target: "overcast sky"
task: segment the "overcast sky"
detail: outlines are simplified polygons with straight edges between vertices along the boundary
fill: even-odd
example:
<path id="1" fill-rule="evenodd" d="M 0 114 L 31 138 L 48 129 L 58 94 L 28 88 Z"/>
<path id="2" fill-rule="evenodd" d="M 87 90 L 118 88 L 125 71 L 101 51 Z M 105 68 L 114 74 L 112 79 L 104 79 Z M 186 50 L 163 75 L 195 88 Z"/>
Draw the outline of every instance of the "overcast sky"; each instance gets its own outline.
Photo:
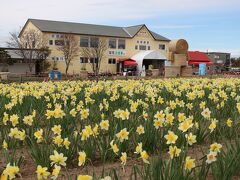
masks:
<path id="1" fill-rule="evenodd" d="M 111 0 L 28 0 L 1 0 L 0 19 L 0 46 L 4 46 L 4 42 L 9 38 L 9 32 L 18 30 L 26 22 L 28 18 L 32 18 L 53 20 L 77 22 L 121 26 L 135 25 L 140 24 L 146 24 L 148 28 L 170 39 L 185 38 L 189 43 L 191 50 L 210 51 L 224 51 L 231 52 L 233 56 L 240 56 L 240 0 L 153 0 L 119 0 L 117 1 Z"/>

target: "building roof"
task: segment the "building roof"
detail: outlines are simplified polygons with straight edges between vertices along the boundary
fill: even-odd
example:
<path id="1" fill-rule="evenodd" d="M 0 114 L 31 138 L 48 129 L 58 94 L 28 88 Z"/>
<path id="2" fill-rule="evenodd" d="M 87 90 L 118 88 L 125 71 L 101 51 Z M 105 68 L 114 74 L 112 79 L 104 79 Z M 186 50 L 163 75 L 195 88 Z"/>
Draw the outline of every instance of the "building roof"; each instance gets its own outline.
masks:
<path id="1" fill-rule="evenodd" d="M 211 62 L 210 58 L 203 52 L 195 51 L 188 51 L 188 61 L 194 61 L 199 62 L 197 61 L 202 62 Z"/>
<path id="2" fill-rule="evenodd" d="M 12 59 L 22 59 L 22 60 L 24 59 L 21 52 L 24 51 L 25 51 L 24 53 L 26 57 L 30 56 L 28 52 L 26 51 L 32 51 L 32 58 L 33 60 L 37 60 L 38 51 L 42 51 L 38 49 L 27 49 L 11 48 L 6 48 L 0 47 L 1 50 L 5 50 L 7 53 L 11 58 Z"/>
<path id="3" fill-rule="evenodd" d="M 126 27 L 118 27 L 114 26 L 98 25 L 90 24 L 78 23 L 68 22 L 54 21 L 46 20 L 32 19 L 28 19 L 27 23 L 25 25 L 30 21 L 31 22 L 41 31 L 44 32 L 65 33 L 69 33 L 85 35 L 91 35 L 104 36 L 113 37 L 130 38 L 134 37 L 142 27 L 147 26 L 143 25 L 145 24 L 141 25 Z M 149 31 L 152 35 L 155 40 L 170 41 L 170 40 L 154 32 L 150 31 Z"/>

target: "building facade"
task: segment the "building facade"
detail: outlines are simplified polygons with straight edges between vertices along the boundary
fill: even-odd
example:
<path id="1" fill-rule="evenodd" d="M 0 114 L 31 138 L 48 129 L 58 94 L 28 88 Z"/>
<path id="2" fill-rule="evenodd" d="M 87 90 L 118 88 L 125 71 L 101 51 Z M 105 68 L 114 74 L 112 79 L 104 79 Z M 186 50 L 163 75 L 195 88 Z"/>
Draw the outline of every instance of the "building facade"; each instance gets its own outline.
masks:
<path id="1" fill-rule="evenodd" d="M 79 50 L 80 52 L 82 47 L 91 47 L 92 41 L 97 39 L 101 39 L 105 40 L 108 44 L 108 48 L 102 61 L 101 64 L 100 72 L 105 73 L 117 73 L 119 69 L 117 64 L 123 60 L 130 59 L 140 53 L 140 54 L 146 51 L 152 52 L 156 52 L 164 57 L 168 57 L 168 45 L 170 40 L 148 29 L 146 25 L 141 25 L 126 27 L 120 27 L 97 25 L 65 22 L 42 20 L 33 19 L 29 19 L 24 26 L 19 36 L 20 38 L 23 33 L 31 29 L 39 31 L 43 38 L 45 43 L 51 49 L 51 53 L 47 60 L 53 64 L 55 64 L 59 71 L 65 73 L 65 66 L 64 55 L 58 50 L 61 45 L 61 40 L 64 34 L 69 33 L 73 34 L 79 42 Z M 69 74 L 78 74 L 83 68 L 90 72 L 92 71 L 91 66 L 91 59 L 87 59 L 81 56 L 81 52 L 71 63 L 69 69 Z"/>
<path id="2" fill-rule="evenodd" d="M 227 70 L 230 65 L 231 67 L 231 55 L 230 53 L 216 52 L 208 52 L 206 53 L 211 60 L 214 64 L 215 71 L 220 71 L 220 72 L 224 70 Z"/>

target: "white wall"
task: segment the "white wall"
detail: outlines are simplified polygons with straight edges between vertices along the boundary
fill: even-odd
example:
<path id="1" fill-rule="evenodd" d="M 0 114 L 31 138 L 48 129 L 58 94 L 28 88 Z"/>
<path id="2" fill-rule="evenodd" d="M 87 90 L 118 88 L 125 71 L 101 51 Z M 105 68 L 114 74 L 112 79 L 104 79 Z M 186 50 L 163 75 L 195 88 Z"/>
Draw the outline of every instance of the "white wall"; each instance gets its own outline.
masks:
<path id="1" fill-rule="evenodd" d="M 24 63 L 14 63 L 13 65 L 9 65 L 8 68 L 9 72 L 15 74 L 25 74 L 30 72 L 29 69 L 28 65 Z M 0 64 L 0 73 L 2 70 L 3 66 L 4 65 Z M 35 65 L 32 70 L 33 75 L 35 72 Z"/>

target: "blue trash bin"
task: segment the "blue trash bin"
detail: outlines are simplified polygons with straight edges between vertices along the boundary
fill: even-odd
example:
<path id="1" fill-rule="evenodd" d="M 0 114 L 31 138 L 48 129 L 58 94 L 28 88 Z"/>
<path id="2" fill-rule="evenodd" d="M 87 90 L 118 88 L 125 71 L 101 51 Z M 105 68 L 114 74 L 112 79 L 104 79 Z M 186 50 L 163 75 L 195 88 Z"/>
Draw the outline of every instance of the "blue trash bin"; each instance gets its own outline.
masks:
<path id="1" fill-rule="evenodd" d="M 49 73 L 49 77 L 50 79 L 54 79 L 55 74 L 56 73 L 52 71 L 50 72 Z"/>
<path id="2" fill-rule="evenodd" d="M 62 73 L 60 72 L 56 72 L 57 74 L 57 78 L 60 79 L 62 78 Z"/>

